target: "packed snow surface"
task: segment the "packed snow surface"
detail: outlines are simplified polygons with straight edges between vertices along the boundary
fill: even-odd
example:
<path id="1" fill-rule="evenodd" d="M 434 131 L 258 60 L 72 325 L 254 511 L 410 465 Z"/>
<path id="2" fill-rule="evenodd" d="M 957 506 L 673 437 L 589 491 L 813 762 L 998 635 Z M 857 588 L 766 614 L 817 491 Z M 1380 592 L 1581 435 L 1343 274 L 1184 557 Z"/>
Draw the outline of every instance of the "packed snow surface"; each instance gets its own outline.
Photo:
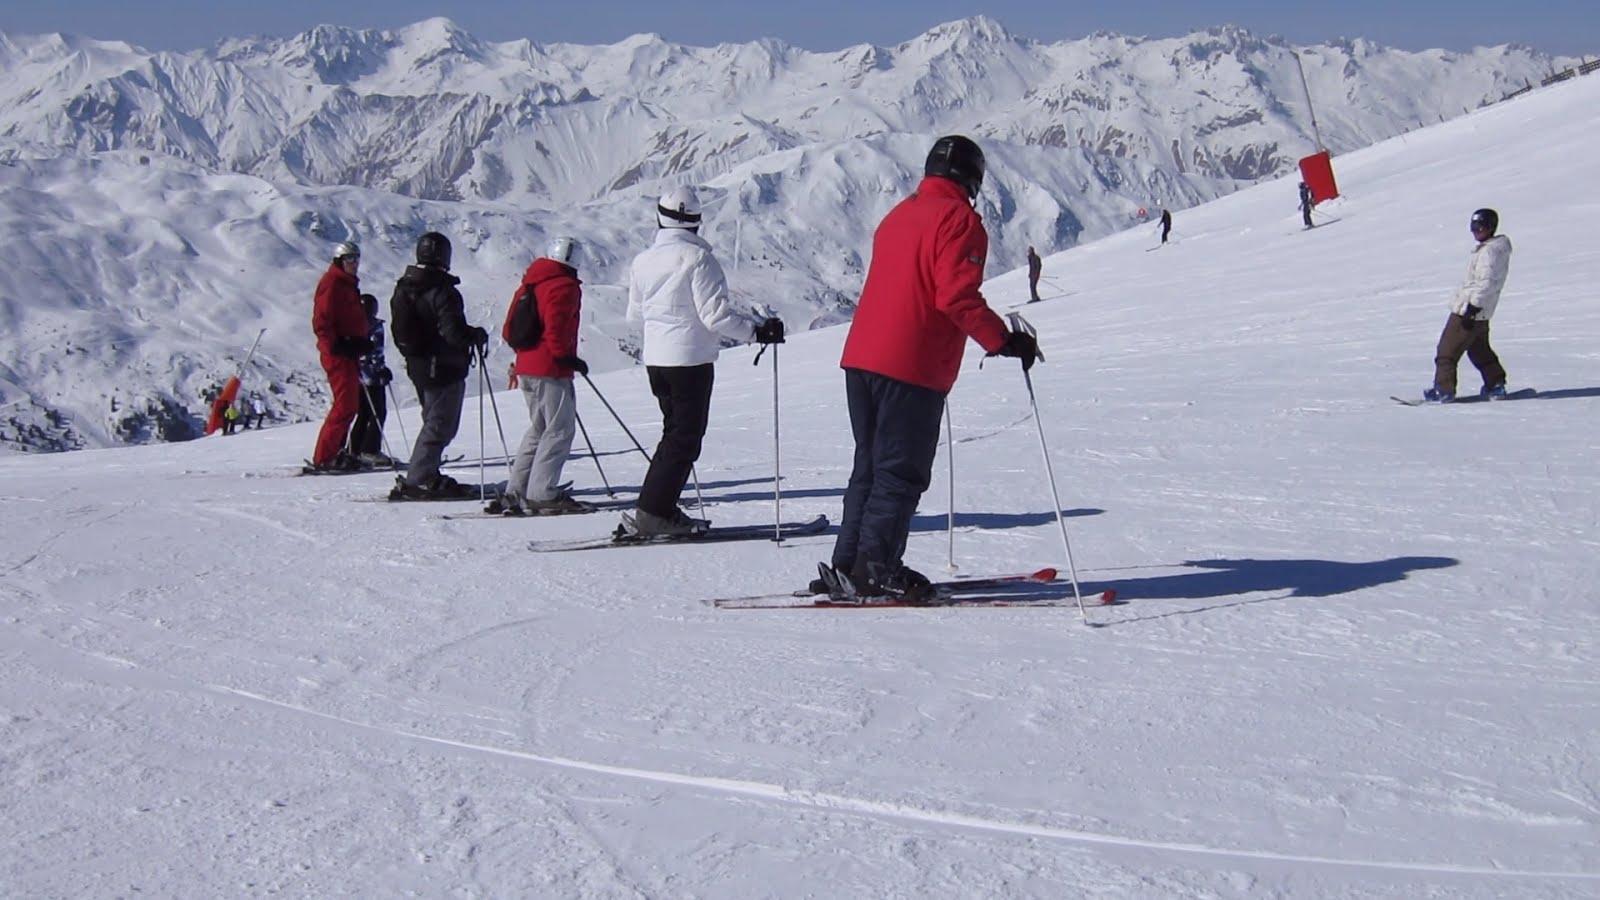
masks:
<path id="1" fill-rule="evenodd" d="M 1049 357 L 1031 372 L 1039 418 L 1014 360 L 969 360 L 949 402 L 954 444 L 954 544 L 944 532 L 950 489 L 945 449 L 915 525 L 907 562 L 935 576 L 1068 567 L 1035 425 L 1041 424 L 1084 593 L 1115 588 L 1125 606 L 1076 608 L 717 611 L 709 598 L 797 588 L 829 552 L 831 538 L 535 555 L 528 540 L 604 534 L 615 513 L 530 521 L 440 519 L 473 504 L 384 504 L 389 477 L 287 478 L 313 446 L 315 423 L 167 445 L 0 459 L 0 894 L 22 896 L 979 897 L 1331 897 L 1572 898 L 1600 896 L 1600 320 L 1589 231 L 1600 202 L 1583 184 L 1600 126 L 1600 78 L 1582 78 L 1336 159 L 1344 194 L 1302 232 L 1291 178 L 1180 213 L 1169 246 L 1144 227 L 1045 258 L 1044 302 L 1025 307 Z M 724 354 L 699 478 L 709 514 L 719 525 L 773 520 L 773 375 L 780 379 L 782 517 L 837 516 L 851 453 L 835 327 L 797 337 L 752 367 L 753 348 Z M 1433 347 L 1471 246 L 1466 221 L 1476 206 L 1495 206 L 1516 248 L 1493 333 L 1513 386 L 1539 389 L 1529 400 L 1405 408 L 1431 380 Z M 514 445 L 525 419 L 515 393 L 468 397 L 457 478 L 503 480 L 497 417 Z M 579 386 L 581 412 L 610 484 L 630 497 L 644 462 L 593 392 Z M 642 370 L 594 379 L 647 445 L 658 427 Z M 1025 271 L 995 272 L 985 291 L 998 310 L 1026 300 Z M 584 497 L 605 496 L 586 453 L 567 465 Z M 410 391 L 388 440 L 417 435 Z M 490 358 L 496 389 L 508 352 Z"/>

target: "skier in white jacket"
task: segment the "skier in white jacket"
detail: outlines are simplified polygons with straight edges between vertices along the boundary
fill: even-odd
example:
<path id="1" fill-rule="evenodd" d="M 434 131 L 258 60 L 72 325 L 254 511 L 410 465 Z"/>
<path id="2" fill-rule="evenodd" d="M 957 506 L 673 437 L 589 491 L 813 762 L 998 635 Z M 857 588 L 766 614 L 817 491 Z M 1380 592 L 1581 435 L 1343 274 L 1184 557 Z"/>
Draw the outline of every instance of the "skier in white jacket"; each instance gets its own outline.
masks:
<path id="1" fill-rule="evenodd" d="M 1490 345 L 1490 321 L 1507 278 L 1512 247 L 1509 237 L 1497 234 L 1499 219 L 1496 210 L 1484 208 L 1473 212 L 1469 227 L 1477 243 L 1473 249 L 1465 281 L 1452 300 L 1450 314 L 1436 348 L 1434 384 L 1423 395 L 1428 402 L 1451 403 L 1456 397 L 1458 364 L 1462 354 L 1466 355 L 1482 376 L 1483 384 L 1480 395 L 1490 400 L 1505 397 L 1507 373 Z"/>
<path id="2" fill-rule="evenodd" d="M 715 364 L 723 338 L 740 342 L 781 343 L 784 339 L 784 324 L 777 317 L 758 322 L 732 308 L 723 271 L 707 242 L 698 235 L 702 209 L 692 188 L 672 189 L 660 198 L 656 212 L 658 231 L 652 246 L 634 258 L 628 278 L 628 320 L 643 322 L 642 356 L 651 389 L 663 413 L 662 435 L 641 488 L 635 511 L 622 514 L 623 530 L 636 535 L 688 535 L 709 528 L 708 520 L 689 518 L 677 504 L 699 454 L 708 419 Z"/>

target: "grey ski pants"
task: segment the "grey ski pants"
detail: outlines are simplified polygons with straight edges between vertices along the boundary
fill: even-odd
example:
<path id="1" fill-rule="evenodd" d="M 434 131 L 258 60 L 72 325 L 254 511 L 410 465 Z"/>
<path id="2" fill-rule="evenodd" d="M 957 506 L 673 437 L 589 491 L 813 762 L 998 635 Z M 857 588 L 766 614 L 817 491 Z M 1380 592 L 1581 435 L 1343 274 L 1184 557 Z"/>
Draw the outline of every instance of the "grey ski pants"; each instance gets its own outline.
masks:
<path id="1" fill-rule="evenodd" d="M 465 380 L 438 386 L 425 386 L 414 382 L 421 402 L 422 424 L 414 446 L 405 480 L 412 487 L 430 488 L 439 480 L 442 454 L 457 434 L 466 391 Z"/>
<path id="2" fill-rule="evenodd" d="M 557 486 L 575 436 L 576 408 L 573 378 L 518 376 L 518 383 L 528 410 L 530 423 L 521 440 L 511 467 L 507 494 L 536 502 L 554 499 L 558 493 Z"/>

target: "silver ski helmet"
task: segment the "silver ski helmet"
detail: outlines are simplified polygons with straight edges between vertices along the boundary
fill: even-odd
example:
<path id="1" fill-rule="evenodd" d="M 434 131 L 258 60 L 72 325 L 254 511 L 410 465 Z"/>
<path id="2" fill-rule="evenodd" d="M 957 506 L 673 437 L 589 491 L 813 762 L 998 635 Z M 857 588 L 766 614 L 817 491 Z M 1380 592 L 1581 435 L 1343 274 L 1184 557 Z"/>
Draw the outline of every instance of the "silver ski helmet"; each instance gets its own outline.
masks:
<path id="1" fill-rule="evenodd" d="M 544 257 L 576 269 L 581 245 L 573 238 L 569 236 L 559 236 L 552 239 L 547 246 Z"/>
<path id="2" fill-rule="evenodd" d="M 337 262 L 346 258 L 360 258 L 360 248 L 355 242 L 346 240 L 337 243 L 332 253 L 332 261 Z"/>

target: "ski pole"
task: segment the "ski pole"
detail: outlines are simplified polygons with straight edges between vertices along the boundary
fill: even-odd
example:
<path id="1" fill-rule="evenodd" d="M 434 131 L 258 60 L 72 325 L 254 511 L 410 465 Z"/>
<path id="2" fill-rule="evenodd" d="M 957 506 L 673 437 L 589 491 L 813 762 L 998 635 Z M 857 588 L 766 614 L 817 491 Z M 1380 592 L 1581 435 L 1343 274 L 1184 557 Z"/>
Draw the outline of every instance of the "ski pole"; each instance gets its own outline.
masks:
<path id="1" fill-rule="evenodd" d="M 1023 367 L 1023 373 L 1049 484 L 1051 489 L 1052 499 L 1066 555 L 1074 595 L 1084 624 L 1088 623 L 1064 518 L 1053 468 L 1045 439 L 1043 427 L 1035 392 L 1028 367 Z M 1025 331 L 1031 335 L 1037 335 L 1036 329 L 1018 313 L 1010 313 L 1008 317 L 1013 329 Z M 1042 360 L 1044 355 L 1040 352 L 1037 358 Z"/>
<path id="2" fill-rule="evenodd" d="M 645 458 L 647 463 L 652 461 L 650 455 L 643 447 L 613 407 L 586 373 L 580 373 L 587 383 L 633 443 L 636 448 Z M 697 492 L 698 490 L 698 480 L 696 476 Z"/>
<path id="3" fill-rule="evenodd" d="M 694 464 L 691 464 L 691 476 L 694 483 L 696 498 L 696 509 L 704 510 L 705 502 L 701 490 L 700 482 L 698 478 L 697 470 Z"/>
<path id="4" fill-rule="evenodd" d="M 781 489 L 781 450 L 780 433 L 778 349 L 776 343 L 772 347 L 774 442 L 774 507 L 775 511 L 774 534 L 774 541 L 782 542 Z"/>
<path id="5" fill-rule="evenodd" d="M 408 436 L 405 431 L 397 393 L 393 387 L 391 381 L 387 387 L 392 405 L 395 412 L 395 420 L 400 430 L 403 444 L 406 450 L 406 459 L 409 461 L 411 454 L 411 449 Z"/>
<path id="6" fill-rule="evenodd" d="M 955 480 L 953 428 L 948 400 L 945 401 L 945 417 L 947 437 L 947 458 L 949 474 L 947 528 L 948 546 L 946 570 L 953 573 L 960 568 L 954 561 L 954 530 Z"/>
<path id="7" fill-rule="evenodd" d="M 378 418 L 376 405 L 369 385 L 362 383 L 363 395 L 368 407 L 368 411 L 376 424 Z M 383 427 L 379 423 L 378 430 L 382 446 L 386 455 L 393 459 L 392 448 Z"/>
<path id="8" fill-rule="evenodd" d="M 498 412 L 497 403 L 492 388 L 489 392 L 489 403 L 496 423 L 498 435 L 501 443 L 507 470 L 508 485 L 510 480 L 512 459 L 505 436 L 502 422 Z M 483 377 L 486 384 L 488 379 L 487 373 L 486 356 L 481 348 L 479 348 L 480 358 L 480 365 L 483 370 Z"/>
<path id="9" fill-rule="evenodd" d="M 584 439 L 607 493 L 611 498 L 616 496 L 605 475 L 592 443 L 579 415 L 575 414 L 576 423 Z"/>
<path id="10" fill-rule="evenodd" d="M 476 348 L 480 373 L 478 394 L 480 446 L 479 466 L 480 470 L 480 502 L 487 502 L 485 462 L 486 452 L 486 426 L 484 414 L 484 395 L 487 390 L 487 374 L 482 347 Z"/>

